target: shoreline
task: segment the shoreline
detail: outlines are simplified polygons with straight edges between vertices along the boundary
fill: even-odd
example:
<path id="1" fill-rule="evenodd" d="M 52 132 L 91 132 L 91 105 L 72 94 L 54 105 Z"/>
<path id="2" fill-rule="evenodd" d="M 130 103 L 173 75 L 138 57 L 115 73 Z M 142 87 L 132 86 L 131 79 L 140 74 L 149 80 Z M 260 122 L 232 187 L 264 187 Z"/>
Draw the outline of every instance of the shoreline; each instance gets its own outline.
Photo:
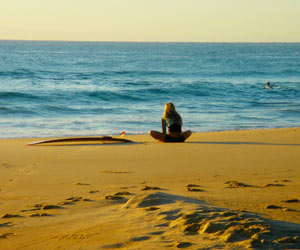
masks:
<path id="1" fill-rule="evenodd" d="M 135 141 L 135 144 L 87 144 L 59 146 L 55 145 L 27 147 L 27 143 L 37 140 L 39 138 L 1 139 L 0 150 L 0 245 L 7 249 L 52 249 L 56 247 L 75 249 L 81 248 L 88 249 L 163 249 L 172 246 L 176 248 L 191 244 L 188 249 L 196 249 L 207 246 L 216 248 L 219 243 L 221 248 L 259 246 L 291 248 L 295 246 L 300 248 L 300 240 L 292 232 L 300 228 L 300 158 L 300 127 L 294 128 L 280 128 L 205 132 L 195 133 L 184 143 L 159 143 L 147 135 L 125 135 L 125 138 Z M 250 233 L 249 220 L 257 233 Z M 244 232 L 240 235 L 235 227 L 229 223 L 233 223 Z M 272 236 L 262 233 L 271 229 Z M 291 237 L 286 239 L 287 243 L 283 243 L 282 237 Z M 193 223 L 186 221 L 191 216 Z M 203 211 L 201 217 L 198 211 Z"/>
<path id="2" fill-rule="evenodd" d="M 116 137 L 120 136 L 120 132 L 119 134 L 112 134 L 108 135 L 106 134 L 102 134 L 94 135 L 96 134 L 76 135 L 60 135 L 42 136 L 22 137 L 16 137 L 0 138 L 0 142 L 1 140 L 20 139 L 52 139 L 59 138 L 78 137 L 95 137 L 100 136 L 98 137 L 105 136 L 109 136 Z M 193 134 L 213 133 L 224 132 L 246 131 L 266 130 L 287 129 L 295 129 L 300 128 L 300 126 L 287 126 L 283 127 L 277 127 L 257 128 L 242 129 L 224 130 L 217 130 L 197 131 L 193 131 L 192 129 Z M 148 136 L 148 132 L 138 133 L 128 133 L 125 131 L 126 132 L 125 137 L 130 136 Z"/>

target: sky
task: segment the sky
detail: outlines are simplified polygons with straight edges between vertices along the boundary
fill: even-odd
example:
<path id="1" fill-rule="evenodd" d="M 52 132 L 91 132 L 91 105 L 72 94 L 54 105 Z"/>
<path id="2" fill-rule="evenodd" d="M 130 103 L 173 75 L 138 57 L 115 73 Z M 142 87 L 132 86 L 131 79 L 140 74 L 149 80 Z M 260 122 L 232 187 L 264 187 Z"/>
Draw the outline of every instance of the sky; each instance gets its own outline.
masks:
<path id="1" fill-rule="evenodd" d="M 0 0 L 0 39 L 17 40 L 55 40 L 78 41 L 137 41 L 160 42 L 300 42 L 300 0 Z"/>

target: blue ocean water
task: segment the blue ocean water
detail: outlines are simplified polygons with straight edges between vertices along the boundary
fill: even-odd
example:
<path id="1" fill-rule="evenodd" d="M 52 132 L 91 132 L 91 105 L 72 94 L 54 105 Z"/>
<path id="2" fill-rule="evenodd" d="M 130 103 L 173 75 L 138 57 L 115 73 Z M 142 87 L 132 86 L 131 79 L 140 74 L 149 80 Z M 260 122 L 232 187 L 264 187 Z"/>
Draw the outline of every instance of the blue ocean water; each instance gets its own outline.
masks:
<path id="1" fill-rule="evenodd" d="M 165 103 L 171 101 L 175 104 L 184 121 L 184 129 L 190 129 L 197 132 L 202 131 L 287 127 L 300 126 L 300 43 L 156 43 L 78 42 L 16 41 L 0 41 L 0 138 L 8 138 L 81 135 L 114 135 L 124 131 L 130 134 L 147 133 L 149 129 L 161 130 L 160 121 Z M 263 89 L 268 80 L 275 87 L 269 90 Z"/>

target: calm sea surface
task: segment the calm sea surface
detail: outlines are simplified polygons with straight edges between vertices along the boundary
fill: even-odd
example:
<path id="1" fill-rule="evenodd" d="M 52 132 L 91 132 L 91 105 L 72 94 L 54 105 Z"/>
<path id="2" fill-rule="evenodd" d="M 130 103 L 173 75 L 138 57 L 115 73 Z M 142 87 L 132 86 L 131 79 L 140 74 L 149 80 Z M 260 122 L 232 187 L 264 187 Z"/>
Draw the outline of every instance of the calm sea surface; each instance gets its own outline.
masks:
<path id="1" fill-rule="evenodd" d="M 64 42 L 0 41 L 0 138 L 8 138 L 81 135 L 115 135 L 125 130 L 128 134 L 146 133 L 151 129 L 161 130 L 160 122 L 165 102 L 173 101 L 184 120 L 184 129 L 190 129 L 194 131 L 207 131 L 300 126 L 300 43 L 281 43 L 267 44 L 251 43 L 122 43 L 96 42 Z M 268 80 L 275 87 L 269 90 L 263 89 Z"/>

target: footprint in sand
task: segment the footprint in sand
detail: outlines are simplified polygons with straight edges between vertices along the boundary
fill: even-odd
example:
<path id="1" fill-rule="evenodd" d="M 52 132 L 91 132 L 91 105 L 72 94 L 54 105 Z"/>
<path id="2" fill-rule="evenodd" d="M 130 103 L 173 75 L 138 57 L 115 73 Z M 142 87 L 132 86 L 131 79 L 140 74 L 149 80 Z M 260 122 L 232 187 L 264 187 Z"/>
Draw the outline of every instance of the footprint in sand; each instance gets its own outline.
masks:
<path id="1" fill-rule="evenodd" d="M 114 194 L 115 196 L 128 195 L 133 195 L 133 194 L 127 191 L 121 191 L 123 192 L 118 192 Z"/>
<path id="2" fill-rule="evenodd" d="M 205 191 L 196 187 L 200 187 L 200 185 L 196 184 L 189 184 L 186 186 L 186 190 L 190 192 L 203 192 Z"/>
<path id="3" fill-rule="evenodd" d="M 228 182 L 223 183 L 229 185 L 225 188 L 236 188 L 253 187 L 281 187 L 285 186 L 284 184 L 272 183 L 267 184 L 263 186 L 259 186 L 251 185 L 236 181 L 226 181 Z"/>
<path id="4" fill-rule="evenodd" d="M 100 191 L 98 190 L 92 190 L 88 192 L 91 194 L 98 193 Z"/>
<path id="5" fill-rule="evenodd" d="M 72 202 L 76 202 L 83 201 L 83 197 L 75 197 L 71 196 L 71 197 L 65 199 L 68 201 Z"/>
<path id="6" fill-rule="evenodd" d="M 241 182 L 235 181 L 227 181 L 223 184 L 225 184 L 228 186 L 225 188 L 235 188 L 244 187 L 248 187 L 250 186 L 246 184 Z"/>
<path id="7" fill-rule="evenodd" d="M 165 231 L 157 231 L 149 233 L 151 235 L 163 235 L 161 234 L 165 233 Z"/>
<path id="8" fill-rule="evenodd" d="M 196 184 L 189 184 L 185 187 L 189 188 L 187 187 L 200 187 L 200 185 Z"/>
<path id="9" fill-rule="evenodd" d="M 178 248 L 186 248 L 192 246 L 192 243 L 188 242 L 179 242 L 175 244 L 175 247 Z"/>
<path id="10" fill-rule="evenodd" d="M 109 195 L 104 197 L 106 198 L 104 199 L 111 200 L 120 200 L 124 199 L 124 197 L 116 195 Z"/>
<path id="11" fill-rule="evenodd" d="M 29 209 L 21 210 L 21 212 L 35 211 L 40 210 L 58 209 L 62 209 L 65 208 L 59 205 L 43 204 L 35 204 L 32 209 Z"/>
<path id="12" fill-rule="evenodd" d="M 0 229 L 2 227 L 12 227 L 14 224 L 11 222 L 4 222 L 6 223 L 1 223 L 0 225 Z"/>
<path id="13" fill-rule="evenodd" d="M 72 196 L 68 198 L 64 201 L 58 204 L 59 205 L 72 205 L 77 202 L 86 201 L 93 201 L 91 200 L 86 198 L 80 197 L 74 197 Z"/>
<path id="14" fill-rule="evenodd" d="M 63 209 L 64 207 L 57 205 L 45 205 L 41 208 L 44 210 L 55 209 Z"/>
<path id="15" fill-rule="evenodd" d="M 23 217 L 18 214 L 9 214 L 7 213 L 3 215 L 0 217 L 4 219 L 11 218 L 19 218 Z"/>
<path id="16" fill-rule="evenodd" d="M 291 180 L 283 179 L 285 180 L 276 180 L 273 182 L 291 182 Z"/>
<path id="17" fill-rule="evenodd" d="M 9 163 L 3 162 L 1 162 L 1 167 L 7 168 L 11 168 L 13 165 Z"/>
<path id="18" fill-rule="evenodd" d="M 31 217 L 44 217 L 49 216 L 47 217 L 53 216 L 53 215 L 46 213 L 34 213 L 28 216 Z"/>
<path id="19" fill-rule="evenodd" d="M 290 203 L 296 203 L 300 202 L 300 200 L 296 199 L 292 199 L 288 200 L 285 200 L 281 202 Z"/>
<path id="20" fill-rule="evenodd" d="M 286 212 L 300 212 L 300 211 L 294 209 L 286 208 L 281 209 Z"/>
<path id="21" fill-rule="evenodd" d="M 128 174 L 133 172 L 125 171 L 117 171 L 109 170 L 106 170 L 102 171 L 102 173 L 115 174 Z"/>
<path id="22" fill-rule="evenodd" d="M 292 209 L 285 207 L 283 207 L 275 205 L 269 205 L 265 207 L 267 208 L 265 209 L 275 209 L 273 210 L 279 209 L 285 212 L 300 212 L 297 210 Z"/>
<path id="23" fill-rule="evenodd" d="M 147 211 L 154 211 L 160 209 L 157 207 L 148 207 L 144 209 Z"/>
<path id="24" fill-rule="evenodd" d="M 76 184 L 74 185 L 85 186 L 89 186 L 91 184 L 85 183 L 77 182 L 73 184 Z"/>
<path id="25" fill-rule="evenodd" d="M 133 194 L 127 191 L 121 191 L 123 192 L 118 192 L 113 195 L 111 195 L 105 196 L 105 199 L 110 200 L 120 200 L 125 198 L 123 196 L 129 195 L 133 195 Z"/>
<path id="26" fill-rule="evenodd" d="M 29 209 L 25 209 L 19 211 L 24 212 L 34 211 L 41 210 L 43 206 L 43 204 L 37 204 L 33 205 L 33 208 Z"/>
<path id="27" fill-rule="evenodd" d="M 155 227 L 169 227 L 169 223 L 163 223 L 161 224 L 155 225 Z"/>
<path id="28" fill-rule="evenodd" d="M 276 184 L 270 183 L 272 184 L 267 184 L 263 187 L 282 187 L 286 185 L 282 184 Z"/>
<path id="29" fill-rule="evenodd" d="M 143 241 L 147 240 L 151 238 L 150 236 L 142 236 L 140 237 L 134 237 L 129 240 L 132 242 L 136 242 Z"/>
<path id="30" fill-rule="evenodd" d="M 100 248 L 105 249 L 117 249 L 125 247 L 125 244 L 123 243 L 116 243 L 114 244 L 104 245 Z"/>
<path id="31" fill-rule="evenodd" d="M 70 201 L 64 201 L 59 203 L 57 204 L 59 205 L 63 205 L 61 206 L 70 205 L 74 205 L 74 203 Z"/>
<path id="32" fill-rule="evenodd" d="M 129 187 L 125 186 L 127 187 L 121 187 L 121 189 L 125 189 L 136 188 L 136 186 L 127 186 Z"/>
<path id="33" fill-rule="evenodd" d="M 225 188 L 237 188 L 241 186 L 242 186 L 243 188 L 244 184 L 236 181 L 228 181 L 223 184 L 225 184 L 228 186 Z"/>
<path id="34" fill-rule="evenodd" d="M 15 234 L 11 232 L 7 233 L 0 233 L 0 239 L 3 238 L 1 239 L 6 239 L 10 237 L 15 236 Z"/>
<path id="35" fill-rule="evenodd" d="M 140 190 L 159 190 L 162 188 L 158 187 L 151 187 L 146 185 L 145 187 Z"/>
<path id="36" fill-rule="evenodd" d="M 228 181 L 223 184 L 225 184 L 229 185 L 225 188 L 234 188 L 249 187 L 256 187 L 252 185 L 251 185 L 236 181 Z"/>
<path id="37" fill-rule="evenodd" d="M 275 205 L 268 205 L 267 204 L 266 209 L 283 209 L 283 207 Z"/>
<path id="38" fill-rule="evenodd" d="M 83 201 L 83 197 L 74 197 L 72 196 L 68 198 L 67 197 L 65 201 L 58 203 L 58 205 L 74 205 L 75 202 L 78 202 Z"/>
<path id="39" fill-rule="evenodd" d="M 187 187 L 186 190 L 190 192 L 205 192 L 205 190 L 196 188 Z"/>

